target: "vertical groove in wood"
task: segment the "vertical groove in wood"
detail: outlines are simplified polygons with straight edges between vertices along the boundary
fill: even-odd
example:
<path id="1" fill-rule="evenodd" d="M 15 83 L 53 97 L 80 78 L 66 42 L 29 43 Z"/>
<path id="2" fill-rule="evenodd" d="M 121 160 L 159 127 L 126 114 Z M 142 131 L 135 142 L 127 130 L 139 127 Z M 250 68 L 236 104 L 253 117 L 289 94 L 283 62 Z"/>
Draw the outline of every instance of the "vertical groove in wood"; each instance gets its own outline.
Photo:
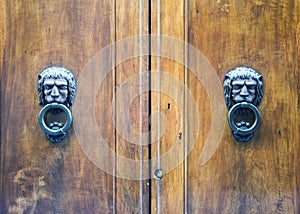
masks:
<path id="1" fill-rule="evenodd" d="M 0 88 L 2 92 L 2 87 L 3 71 L 5 67 L 4 60 L 5 49 L 6 41 L 6 1 L 2 1 L 0 4 L 0 55 Z M 4 176 L 4 171 L 3 167 L 5 162 L 4 156 L 2 153 L 5 149 L 3 142 L 4 138 L 2 134 L 3 132 L 3 125 L 2 100 L 2 93 L 0 93 L 0 121 L 1 119 L 0 128 L 0 175 Z M 4 199 L 5 201 L 4 192 L 4 183 L 3 179 L 0 179 L 0 212 L 4 212 L 5 208 L 4 207 Z"/>
<path id="2" fill-rule="evenodd" d="M 117 170 L 116 166 L 117 144 L 117 140 L 116 121 L 116 114 L 112 119 L 115 125 L 114 128 L 114 136 L 115 136 L 113 144 L 113 148 L 111 148 L 114 152 L 115 156 L 114 154 L 113 173 L 113 183 L 112 188 L 113 194 L 112 213 L 115 214 L 117 213 L 117 180 L 115 174 L 116 176 Z M 112 55 L 113 55 L 113 59 L 112 61 L 113 65 L 112 67 L 114 79 L 113 77 L 113 81 L 114 80 L 112 85 L 113 87 L 113 96 L 116 96 L 117 84 L 116 62 L 117 59 L 116 46 L 113 46 Z M 117 11 L 117 0 L 113 0 L 113 25 L 112 32 L 113 38 L 112 42 L 115 43 L 117 42 Z M 112 105 L 115 110 L 116 110 L 117 106 L 116 100 Z"/>
<path id="3" fill-rule="evenodd" d="M 187 98 L 188 94 L 185 90 L 184 97 L 184 135 L 185 133 L 184 140 L 184 158 L 185 156 L 184 163 L 184 214 L 188 213 L 188 157 L 188 148 L 189 136 L 188 132 L 189 128 L 188 117 L 188 113 L 189 103 L 187 102 Z M 184 57 L 184 86 L 188 86 L 189 77 L 188 72 L 189 72 L 188 65 L 189 53 L 188 49 L 189 39 L 189 0 L 185 0 L 184 3 L 184 40 L 185 44 Z"/>

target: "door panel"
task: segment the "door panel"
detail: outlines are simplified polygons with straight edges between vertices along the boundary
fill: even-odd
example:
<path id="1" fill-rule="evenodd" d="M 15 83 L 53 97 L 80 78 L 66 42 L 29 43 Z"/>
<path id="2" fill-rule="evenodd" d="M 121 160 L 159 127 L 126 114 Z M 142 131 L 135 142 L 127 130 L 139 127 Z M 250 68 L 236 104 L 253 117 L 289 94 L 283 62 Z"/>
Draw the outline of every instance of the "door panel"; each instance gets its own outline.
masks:
<path id="1" fill-rule="evenodd" d="M 72 70 L 76 77 L 89 58 L 97 51 L 114 41 L 114 4 L 109 1 L 86 1 L 82 2 L 70 1 L 2 1 L 4 21 L 3 34 L 6 39 L 1 51 L 3 57 L 1 63 L 2 68 L 1 89 L 1 203 L 1 213 L 84 213 L 88 211 L 98 213 L 104 210 L 111 212 L 114 202 L 113 186 L 114 178 L 99 169 L 88 160 L 76 140 L 73 130 L 69 130 L 69 137 L 59 145 L 50 144 L 36 121 L 41 108 L 38 104 L 37 87 L 37 74 L 46 67 L 52 65 L 62 65 Z M 114 129 L 106 129 L 107 135 L 114 139 Z M 112 90 L 102 95 L 110 99 Z"/>
<path id="2" fill-rule="evenodd" d="M 156 1 L 143 0 L 141 8 L 138 1 L 77 0 L 7 1 L 0 2 L 1 111 L 0 186 L 0 213 L 299 213 L 300 199 L 299 94 L 300 26 L 299 22 L 300 4 L 297 0 L 243 1 L 204 0 L 162 1 L 159 9 Z M 112 54 L 106 57 L 111 60 L 113 67 L 97 91 L 95 102 L 92 94 L 87 94 L 87 107 L 94 103 L 98 129 L 113 153 L 107 159 L 107 166 L 111 166 L 113 173 L 108 173 L 97 165 L 85 152 L 73 128 L 69 130 L 67 139 L 57 145 L 49 143 L 37 122 L 39 111 L 37 89 L 37 75 L 43 69 L 52 65 L 61 65 L 73 71 L 77 79 L 84 74 L 85 66 L 101 49 L 129 37 L 135 37 L 133 45 L 110 46 Z M 220 83 L 228 70 L 241 65 L 253 67 L 264 76 L 264 96 L 260 107 L 261 125 L 249 143 L 236 143 L 227 124 L 221 132 L 222 137 L 211 157 L 200 163 L 200 158 L 205 148 L 211 148 L 207 141 L 216 111 L 210 103 L 213 99 L 208 92 L 206 86 L 188 66 L 193 63 L 193 50 L 188 44 L 196 48 L 211 65 Z M 139 35 L 158 34 L 158 25 L 162 35 L 173 37 L 186 42 L 183 46 L 176 44 L 163 44 L 174 50 L 173 55 L 186 64 L 164 56 L 158 57 L 155 39 L 142 41 L 150 55 L 139 56 Z M 161 166 L 145 162 L 142 172 L 139 164 L 130 169 L 119 157 L 125 157 L 138 163 L 140 159 L 147 160 L 162 158 Z M 195 128 L 194 113 L 186 92 L 179 85 L 186 86 L 196 103 L 199 120 L 199 131 Z M 145 142 L 129 141 L 133 131 L 151 134 Z M 170 161 L 183 160 L 172 171 L 162 157 L 169 151 L 173 151 Z M 134 50 L 135 56 L 116 65 L 130 50 Z M 161 169 L 163 176 L 159 179 L 153 177 L 156 169 Z M 142 180 L 125 178 L 132 173 L 141 176 Z M 103 71 L 95 64 L 90 66 L 101 76 Z M 199 66 L 199 71 L 205 76 L 208 67 Z M 91 88 L 96 86 L 88 83 L 77 87 Z M 196 132 L 198 137 L 194 145 L 191 138 Z M 142 81 L 138 79 L 141 71 L 145 72 Z M 88 121 L 81 126 L 93 128 Z M 128 107 L 129 120 L 123 120 L 127 111 Z M 157 113 L 158 107 L 161 119 L 159 124 Z M 155 90 L 160 83 L 161 93 Z M 177 144 L 179 149 L 174 152 L 173 147 Z M 220 120 L 226 120 L 226 112 Z M 158 13 L 160 9 L 160 24 Z M 159 131 L 161 136 L 158 142 Z"/>
<path id="3" fill-rule="evenodd" d="M 297 40 L 299 36 L 299 1 L 229 1 L 202 1 L 190 0 L 189 5 L 189 43 L 201 51 L 212 64 L 221 80 L 227 71 L 235 66 L 244 65 L 252 67 L 263 74 L 265 85 L 264 96 L 260 108 L 262 119 L 261 126 L 250 143 L 236 143 L 227 124 L 221 142 L 215 154 L 207 164 L 201 166 L 196 162 L 205 140 L 200 139 L 198 144 L 192 151 L 188 159 L 188 205 L 187 209 L 188 213 L 297 213 L 299 202 L 299 194 L 296 189 L 299 184 L 299 124 L 298 88 L 299 84 L 299 44 Z M 191 77 L 190 87 L 196 94 L 202 91 Z M 209 103 L 201 98 L 200 94 L 198 101 L 201 109 L 205 108 L 209 109 Z M 210 109 L 210 113 L 204 115 L 213 114 L 214 109 Z M 205 117 L 202 121 L 210 121 Z"/>

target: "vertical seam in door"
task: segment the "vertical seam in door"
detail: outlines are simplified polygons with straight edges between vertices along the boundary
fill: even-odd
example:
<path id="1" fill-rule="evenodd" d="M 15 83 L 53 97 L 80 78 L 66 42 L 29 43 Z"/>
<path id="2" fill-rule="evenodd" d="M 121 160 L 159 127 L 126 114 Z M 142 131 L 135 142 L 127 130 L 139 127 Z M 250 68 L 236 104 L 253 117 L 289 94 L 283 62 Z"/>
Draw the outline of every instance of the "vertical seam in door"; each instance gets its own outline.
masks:
<path id="1" fill-rule="evenodd" d="M 149 121 L 150 120 L 151 112 L 151 87 L 151 65 L 152 61 L 151 52 L 151 36 L 150 36 L 152 32 L 151 25 L 151 17 L 152 19 L 151 12 L 151 6 L 152 8 L 151 0 L 148 0 L 148 46 L 148 54 L 149 52 L 148 59 L 148 74 L 149 74 L 148 78 L 149 82 L 148 83 L 148 87 L 149 91 L 148 92 L 148 119 Z M 151 134 L 147 135 L 149 136 L 148 141 L 148 174 L 149 178 L 147 182 L 149 186 L 148 187 L 149 192 L 148 193 L 148 198 L 149 204 L 148 209 L 148 213 L 151 214 L 152 200 L 152 190 L 151 175 L 151 171 L 152 167 L 151 162 L 152 157 L 151 150 Z M 151 132 L 151 124 L 148 120 L 148 134 L 149 133 Z"/>
<path id="2" fill-rule="evenodd" d="M 188 104 L 186 100 L 187 95 L 187 91 L 185 89 L 184 91 L 183 97 L 184 105 L 184 119 L 183 117 L 184 124 L 183 122 L 184 130 L 184 180 L 184 213 L 188 213 L 188 190 L 187 192 L 188 186 L 188 162 L 187 158 L 188 144 L 188 125 L 186 121 Z M 189 12 L 188 14 L 189 9 L 188 0 L 185 0 L 184 7 L 184 15 L 185 13 L 184 20 L 184 41 L 185 39 L 184 61 L 185 65 L 184 66 L 184 83 L 187 88 L 188 86 L 188 71 L 187 67 L 188 61 L 188 34 L 188 30 Z"/>
<path id="3" fill-rule="evenodd" d="M 161 7 L 160 0 L 158 0 L 157 3 L 157 35 L 158 39 L 157 44 L 158 51 L 157 55 L 157 73 L 158 95 L 158 99 L 157 104 L 158 102 L 157 111 L 158 112 L 160 112 L 160 101 L 161 103 L 160 96 L 161 87 L 160 76 L 160 58 L 161 52 L 160 48 L 161 44 L 160 38 L 161 30 L 160 24 L 161 20 L 160 18 L 161 13 L 160 11 Z M 158 126 L 157 130 L 158 136 L 157 141 L 158 139 L 157 146 L 157 154 L 158 158 L 157 165 L 157 169 L 160 169 L 161 167 L 160 152 L 160 135 L 161 129 L 160 131 L 161 126 L 160 122 L 160 114 L 158 114 Z M 157 214 L 160 214 L 160 206 L 161 200 L 160 196 L 161 188 L 161 181 L 159 177 L 158 181 L 157 190 Z"/>
<path id="4" fill-rule="evenodd" d="M 142 110 L 143 104 L 142 100 L 143 80 L 142 82 L 143 76 L 142 72 L 143 60 L 143 52 L 142 47 L 143 49 L 142 34 L 143 14 L 142 12 L 143 8 L 143 0 L 139 0 L 139 109 L 140 107 L 139 116 L 139 126 L 140 132 L 139 137 L 140 135 L 139 144 L 140 142 L 139 152 L 139 156 L 140 162 L 139 160 L 140 166 L 140 177 L 139 184 L 140 182 L 139 190 L 140 202 L 139 200 L 140 212 L 142 214 L 143 212 L 143 134 L 142 136 L 143 130 L 143 115 Z"/>
<path id="5" fill-rule="evenodd" d="M 116 209 L 117 199 L 116 194 L 117 196 L 116 179 L 116 166 L 117 146 L 117 131 L 115 127 L 114 132 L 114 154 L 113 167 L 113 177 L 112 175 L 113 183 L 113 214 L 116 214 Z M 114 86 L 113 90 L 114 96 L 117 96 L 117 92 L 116 94 L 117 88 L 117 79 L 115 63 L 116 63 L 116 45 L 113 45 L 112 56 L 113 65 L 114 73 Z M 116 9 L 117 11 L 116 4 L 116 0 L 113 1 L 113 10 L 114 35 L 114 41 L 112 42 L 116 43 L 117 37 L 117 32 L 116 34 L 117 29 L 116 24 L 117 26 L 116 19 Z M 113 104 L 115 109 L 116 109 L 117 105 L 116 101 L 118 99 L 116 98 Z M 116 123 L 116 115 L 118 114 L 115 114 L 113 118 L 114 122 L 115 125 Z"/>

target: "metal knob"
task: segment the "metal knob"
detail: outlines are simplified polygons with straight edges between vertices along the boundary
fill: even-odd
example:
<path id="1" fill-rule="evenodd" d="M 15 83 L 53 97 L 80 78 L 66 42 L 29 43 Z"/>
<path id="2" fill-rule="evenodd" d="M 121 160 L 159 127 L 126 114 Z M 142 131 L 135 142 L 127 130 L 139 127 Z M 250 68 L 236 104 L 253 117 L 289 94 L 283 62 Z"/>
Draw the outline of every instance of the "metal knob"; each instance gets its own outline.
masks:
<path id="1" fill-rule="evenodd" d="M 231 129 L 234 137 L 237 141 L 242 142 L 248 142 L 253 136 L 254 132 L 258 127 L 260 123 L 260 113 L 257 107 L 258 107 L 262 99 L 263 95 L 263 79 L 262 75 L 255 71 L 254 69 L 246 67 L 238 67 L 226 73 L 224 80 L 224 93 L 226 104 L 229 110 L 228 115 L 228 122 Z"/>

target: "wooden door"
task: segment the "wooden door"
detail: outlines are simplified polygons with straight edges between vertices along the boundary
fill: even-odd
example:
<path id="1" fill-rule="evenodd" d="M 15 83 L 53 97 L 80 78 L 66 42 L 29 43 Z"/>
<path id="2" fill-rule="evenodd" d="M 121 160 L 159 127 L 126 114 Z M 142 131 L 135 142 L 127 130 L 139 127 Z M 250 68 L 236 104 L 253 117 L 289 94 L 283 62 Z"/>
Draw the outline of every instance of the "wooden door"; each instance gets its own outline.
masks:
<path id="1" fill-rule="evenodd" d="M 299 213 L 300 201 L 299 93 L 300 27 L 300 3 L 296 0 L 240 0 L 187 0 L 163 1 L 87 0 L 83 1 L 71 0 L 15 1 L 3 0 L 0 5 L 1 25 L 0 55 L 1 59 L 1 118 L 0 213 Z M 67 139 L 58 144 L 49 143 L 38 124 L 37 119 L 40 109 L 37 92 L 37 76 L 40 71 L 52 65 L 61 65 L 73 71 L 78 81 L 78 95 L 75 99 L 73 127 L 69 130 Z M 235 142 L 226 120 L 227 112 L 223 98 L 222 80 L 228 70 L 241 65 L 253 67 L 264 76 L 264 96 L 260 108 L 262 123 L 249 143 Z M 111 154 L 102 154 L 104 146 L 87 147 L 76 127 L 86 127 L 88 131 L 94 129 L 89 120 L 75 120 L 81 116 L 75 108 L 84 101 L 87 109 L 93 108 L 98 130 Z M 94 70 L 94 80 L 83 82 L 82 77 L 90 70 Z M 110 70 L 106 73 L 98 66 L 103 55 Z M 79 92 L 97 87 L 95 92 L 83 98 Z M 137 165 L 128 165 L 128 160 L 134 160 Z M 96 151 L 96 156 L 90 156 L 89 151 Z M 143 35 L 142 48 L 140 39 L 138 35 Z M 131 138 L 135 132 L 140 138 Z M 101 84 L 94 81 L 102 78 Z M 154 34 L 161 34 L 161 40 Z"/>

